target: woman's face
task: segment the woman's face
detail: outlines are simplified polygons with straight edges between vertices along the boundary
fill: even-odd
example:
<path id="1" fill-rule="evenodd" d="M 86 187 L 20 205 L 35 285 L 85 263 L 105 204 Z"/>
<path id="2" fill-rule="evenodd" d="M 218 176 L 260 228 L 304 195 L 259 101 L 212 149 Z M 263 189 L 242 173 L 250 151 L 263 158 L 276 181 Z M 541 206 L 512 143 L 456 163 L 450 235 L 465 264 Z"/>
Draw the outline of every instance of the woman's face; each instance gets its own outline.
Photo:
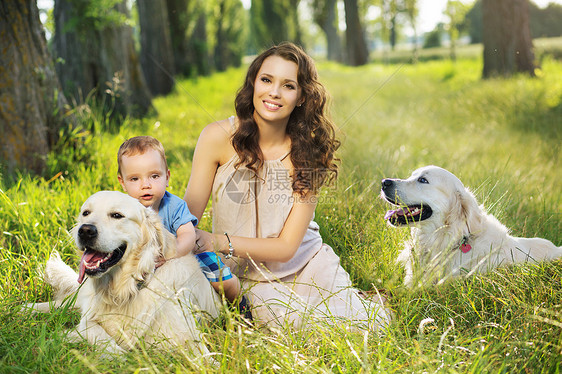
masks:
<path id="1" fill-rule="evenodd" d="M 271 122 L 287 122 L 294 108 L 300 103 L 301 95 L 301 89 L 297 81 L 298 67 L 296 63 L 286 60 L 282 57 L 273 55 L 268 57 L 264 60 L 255 80 L 254 85 L 253 103 L 255 108 L 254 115 L 254 119 L 258 122 L 262 121 Z"/>

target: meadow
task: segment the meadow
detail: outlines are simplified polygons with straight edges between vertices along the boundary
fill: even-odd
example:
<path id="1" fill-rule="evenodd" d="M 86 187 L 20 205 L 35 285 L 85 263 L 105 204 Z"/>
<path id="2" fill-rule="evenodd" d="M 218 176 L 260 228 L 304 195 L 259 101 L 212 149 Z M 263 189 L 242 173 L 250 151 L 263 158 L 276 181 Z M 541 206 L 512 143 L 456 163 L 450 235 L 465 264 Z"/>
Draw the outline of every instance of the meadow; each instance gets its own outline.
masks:
<path id="1" fill-rule="evenodd" d="M 325 241 L 333 247 L 357 287 L 366 290 L 382 287 L 392 293 L 389 303 L 395 317 L 386 334 L 348 332 L 338 326 L 327 328 L 268 330 L 249 327 L 227 311 L 222 321 L 205 329 L 206 342 L 218 363 L 214 368 L 193 358 L 186 348 L 167 352 L 142 345 L 119 360 L 107 361 L 94 346 L 64 342 L 65 331 L 78 322 L 78 313 L 65 309 L 44 316 L 18 312 L 22 303 L 48 299 L 52 292 L 42 281 L 42 268 L 52 249 L 60 251 L 64 260 L 77 266 L 78 258 L 68 232 L 85 198 L 101 189 L 121 190 L 116 177 L 116 153 L 120 142 L 133 135 L 148 134 L 159 138 L 165 146 L 172 175 L 169 191 L 182 197 L 190 173 L 191 159 L 199 131 L 208 123 L 231 116 L 234 96 L 243 79 L 244 69 L 234 69 L 207 77 L 178 81 L 174 94 L 153 100 L 158 114 L 142 120 L 125 120 L 120 129 L 109 131 L 105 120 L 88 104 L 77 109 L 78 126 L 63 134 L 61 144 L 48 156 L 49 172 L 45 179 L 23 173 L 0 180 L 0 373 L 10 373 L 232 372 L 335 373 L 382 372 L 502 373 L 506 372 L 555 373 L 562 371 L 562 261 L 502 268 L 491 273 L 452 281 L 440 286 L 409 290 L 402 286 L 402 269 L 394 262 L 408 231 L 389 227 L 383 218 L 388 205 L 379 199 L 380 182 L 383 177 L 406 177 L 417 167 L 433 164 L 452 170 L 475 194 L 478 200 L 518 236 L 541 236 L 562 246 L 562 62 L 545 57 L 535 79 L 519 75 L 509 79 L 480 80 L 482 61 L 477 58 L 407 64 L 371 64 L 357 69 L 319 62 L 320 78 L 331 93 L 331 114 L 339 128 L 341 169 L 337 182 L 323 189 L 315 217 Z M 420 322 L 428 317 L 434 320 L 419 331 Z M 210 228 L 210 216 L 203 217 L 202 228 Z"/>

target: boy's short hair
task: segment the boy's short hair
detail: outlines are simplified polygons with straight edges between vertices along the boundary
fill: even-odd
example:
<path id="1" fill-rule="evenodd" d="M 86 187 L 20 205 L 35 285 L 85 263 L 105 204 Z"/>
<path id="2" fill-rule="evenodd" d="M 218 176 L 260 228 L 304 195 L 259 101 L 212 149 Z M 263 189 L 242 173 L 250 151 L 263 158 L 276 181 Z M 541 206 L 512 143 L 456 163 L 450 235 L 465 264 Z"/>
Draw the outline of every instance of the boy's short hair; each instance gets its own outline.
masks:
<path id="1" fill-rule="evenodd" d="M 164 161 L 165 169 L 168 170 L 167 162 L 163 145 L 155 138 L 151 136 L 137 136 L 129 139 L 122 143 L 118 151 L 117 159 L 118 165 L 118 174 L 121 175 L 122 156 L 130 156 L 138 154 L 144 154 L 148 150 L 152 149 L 159 152 L 163 161 Z"/>

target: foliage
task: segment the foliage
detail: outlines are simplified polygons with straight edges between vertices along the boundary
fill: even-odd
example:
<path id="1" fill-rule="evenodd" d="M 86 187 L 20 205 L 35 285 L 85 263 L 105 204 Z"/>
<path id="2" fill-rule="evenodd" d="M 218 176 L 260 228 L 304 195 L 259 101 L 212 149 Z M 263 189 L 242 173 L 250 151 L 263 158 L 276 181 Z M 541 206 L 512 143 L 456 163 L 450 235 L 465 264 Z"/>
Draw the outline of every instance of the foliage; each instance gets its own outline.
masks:
<path id="1" fill-rule="evenodd" d="M 487 208 L 519 236 L 540 236 L 562 245 L 560 173 L 562 134 L 559 128 L 562 104 L 562 63 L 545 57 L 539 79 L 519 75 L 507 80 L 480 80 L 481 59 L 461 59 L 460 48 L 458 62 L 436 61 L 411 65 L 368 65 L 357 69 L 328 63 L 320 64 L 320 79 L 332 94 L 332 114 L 342 138 L 340 179 L 323 191 L 316 214 L 324 239 L 339 254 L 354 283 L 361 288 L 383 287 L 392 292 L 390 303 L 396 317 L 386 334 L 347 331 L 341 326 L 314 326 L 303 331 L 289 328 L 267 330 L 249 327 L 227 311 L 221 322 L 206 329 L 204 338 L 216 361 L 216 366 L 205 365 L 183 347 L 169 352 L 143 346 L 114 360 L 107 360 L 96 347 L 64 342 L 65 330 L 77 323 L 77 313 L 65 309 L 36 317 L 18 311 L 23 302 L 49 299 L 51 292 L 41 279 L 41 269 L 51 251 L 56 248 L 69 264 L 78 265 L 69 233 L 81 203 L 92 193 L 101 189 L 120 189 L 116 176 L 115 152 L 122 141 L 131 135 L 150 134 L 160 139 L 166 148 L 172 175 L 169 191 L 182 196 L 186 185 L 197 135 L 206 124 L 233 114 L 233 96 L 242 82 L 245 69 L 232 69 L 214 76 L 178 81 L 175 93 L 154 100 L 159 115 L 122 126 L 118 133 L 98 132 L 90 142 L 91 164 L 76 162 L 70 171 L 48 181 L 21 173 L 18 183 L 0 180 L 0 372 L 249 372 L 327 373 L 331 372 L 559 372 L 562 347 L 562 263 L 531 264 L 500 269 L 491 273 L 420 290 L 405 290 L 401 285 L 401 270 L 394 261 L 408 231 L 387 227 L 383 218 L 387 206 L 377 197 L 382 177 L 405 177 L 416 167 L 434 163 L 455 172 Z M 211 228 L 209 215 L 202 222 L 203 228 Z M 431 318 L 420 331 L 420 322 Z"/>
<path id="2" fill-rule="evenodd" d="M 529 20 L 532 38 L 558 37 L 562 36 L 562 24 L 560 21 L 562 18 L 562 5 L 557 3 L 551 2 L 544 8 L 539 8 L 533 1 L 529 1 Z M 482 0 L 477 0 L 468 12 L 461 28 L 467 30 L 470 36 L 472 43 L 482 43 Z"/>
<path id="3" fill-rule="evenodd" d="M 530 1 L 529 6 L 531 35 L 536 38 L 543 37 L 541 38 L 552 37 L 558 37 L 562 36 L 562 4 L 551 2 L 544 8 L 540 8 L 531 1 Z"/>
<path id="4" fill-rule="evenodd" d="M 71 113 L 76 120 L 76 124 L 70 126 L 59 131 L 57 143 L 52 148 L 47 157 L 47 164 L 46 177 L 52 179 L 72 175 L 75 169 L 84 165 L 97 169 L 97 164 L 101 161 L 100 154 L 100 149 L 107 140 L 106 135 L 114 137 L 121 127 L 126 129 L 135 122 L 129 117 L 125 119 L 111 115 L 111 111 L 97 100 L 95 95 L 89 94 L 84 103 L 76 106 Z M 138 123 L 134 126 L 139 130 L 142 128 Z"/>
<path id="5" fill-rule="evenodd" d="M 214 71 L 223 71 L 230 66 L 239 67 L 241 63 L 243 54 L 247 52 L 247 38 L 248 30 L 247 13 L 240 0 L 214 0 L 210 1 L 196 0 L 182 1 L 168 1 L 168 6 L 174 7 L 168 9 L 171 20 L 171 32 L 173 48 L 176 55 L 176 68 L 181 76 L 190 77 L 207 75 Z"/>
<path id="6" fill-rule="evenodd" d="M 451 59 L 455 60 L 456 56 L 455 53 L 456 43 L 460 35 L 460 28 L 465 17 L 470 8 L 460 0 L 448 0 L 446 6 L 444 14 L 449 18 L 449 22 L 447 25 L 447 30 L 449 35 L 451 50 Z"/>
<path id="7" fill-rule="evenodd" d="M 238 67 L 241 65 L 243 56 L 245 49 L 240 47 L 246 44 L 247 32 L 247 27 L 243 27 L 247 24 L 246 13 L 240 0 L 219 0 L 214 7 L 212 14 L 212 19 L 216 21 L 216 43 L 214 51 L 215 68 L 219 71 L 225 71 L 229 66 Z"/>
<path id="8" fill-rule="evenodd" d="M 109 27 L 118 27 L 127 23 L 127 15 L 122 13 L 117 7 L 123 0 L 65 0 L 72 4 L 73 14 L 64 26 L 64 32 L 74 32 L 81 34 L 81 30 L 90 29 L 100 31 Z"/>
<path id="9" fill-rule="evenodd" d="M 188 50 L 187 57 L 190 66 L 183 71 L 185 76 L 208 75 L 213 71 L 213 67 L 211 63 L 211 52 L 215 42 L 215 34 L 207 28 L 213 27 L 213 22 L 208 22 L 209 2 L 200 0 L 190 1 L 186 16 L 189 27 L 187 29 Z"/>
<path id="10" fill-rule="evenodd" d="M 440 23 L 435 29 L 431 31 L 426 34 L 423 46 L 424 49 L 430 48 L 441 47 L 441 43 L 442 25 Z"/>
<path id="11" fill-rule="evenodd" d="M 298 31 L 296 20 L 298 16 L 297 9 L 293 5 L 291 1 L 277 0 L 253 0 L 250 12 L 250 17 L 252 41 L 256 50 L 263 50 L 263 49 L 286 40 L 296 40 Z"/>

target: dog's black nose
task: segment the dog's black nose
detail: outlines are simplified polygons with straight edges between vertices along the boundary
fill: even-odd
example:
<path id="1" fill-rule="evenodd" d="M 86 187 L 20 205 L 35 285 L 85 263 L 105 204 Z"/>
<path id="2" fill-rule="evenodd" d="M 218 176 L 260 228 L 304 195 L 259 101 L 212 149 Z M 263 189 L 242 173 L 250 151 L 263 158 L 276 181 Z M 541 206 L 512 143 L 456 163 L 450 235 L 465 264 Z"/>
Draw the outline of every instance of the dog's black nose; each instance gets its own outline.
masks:
<path id="1" fill-rule="evenodd" d="M 382 182 L 382 189 L 385 190 L 393 185 L 393 181 L 390 179 L 383 179 Z"/>
<path id="2" fill-rule="evenodd" d="M 89 241 L 97 237 L 98 233 L 96 226 L 89 224 L 84 224 L 79 228 L 78 232 L 78 236 L 81 240 L 88 241 Z"/>

